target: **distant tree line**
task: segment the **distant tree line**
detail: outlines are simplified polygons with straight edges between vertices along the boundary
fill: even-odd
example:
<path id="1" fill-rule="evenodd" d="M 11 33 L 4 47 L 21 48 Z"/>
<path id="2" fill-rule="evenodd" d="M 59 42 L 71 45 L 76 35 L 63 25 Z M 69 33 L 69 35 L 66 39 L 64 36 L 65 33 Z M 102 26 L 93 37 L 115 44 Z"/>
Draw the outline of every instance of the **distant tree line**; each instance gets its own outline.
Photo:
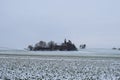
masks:
<path id="1" fill-rule="evenodd" d="M 66 41 L 66 40 L 65 38 L 64 42 L 59 45 L 53 41 L 48 42 L 48 43 L 44 41 L 40 41 L 33 46 L 31 45 L 28 46 L 28 49 L 31 51 L 53 51 L 57 50 L 62 51 L 76 51 L 77 49 L 75 45 L 71 42 L 71 40 Z"/>
<path id="2" fill-rule="evenodd" d="M 116 50 L 120 50 L 120 48 L 116 48 L 114 47 L 111 49 Z"/>

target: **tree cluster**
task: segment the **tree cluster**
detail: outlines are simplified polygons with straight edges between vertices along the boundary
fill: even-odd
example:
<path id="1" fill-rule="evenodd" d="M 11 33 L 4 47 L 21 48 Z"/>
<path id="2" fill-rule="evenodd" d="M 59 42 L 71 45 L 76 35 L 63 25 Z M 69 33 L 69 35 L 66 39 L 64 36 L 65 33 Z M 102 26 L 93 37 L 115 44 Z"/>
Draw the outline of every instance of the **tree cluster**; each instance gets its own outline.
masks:
<path id="1" fill-rule="evenodd" d="M 86 44 L 81 44 L 80 47 L 80 49 L 85 49 L 86 48 Z"/>
<path id="2" fill-rule="evenodd" d="M 114 47 L 111 49 L 116 50 L 120 50 L 120 48 L 116 48 Z"/>
<path id="3" fill-rule="evenodd" d="M 62 51 L 76 51 L 77 50 L 76 46 L 69 40 L 67 42 L 65 38 L 64 42 L 59 45 L 53 41 L 51 41 L 47 43 L 45 41 L 41 41 L 35 44 L 34 46 L 30 45 L 28 47 L 29 50 L 32 51 L 53 51 L 57 50 Z"/>

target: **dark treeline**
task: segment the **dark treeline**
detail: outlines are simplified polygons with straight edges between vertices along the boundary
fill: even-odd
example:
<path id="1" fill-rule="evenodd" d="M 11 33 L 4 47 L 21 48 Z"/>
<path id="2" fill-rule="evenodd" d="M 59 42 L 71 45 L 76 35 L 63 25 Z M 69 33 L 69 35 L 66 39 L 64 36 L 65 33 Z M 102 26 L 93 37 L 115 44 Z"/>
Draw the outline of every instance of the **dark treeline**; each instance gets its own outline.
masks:
<path id="1" fill-rule="evenodd" d="M 69 40 L 67 42 L 65 38 L 64 42 L 59 45 L 53 41 L 51 41 L 47 43 L 45 41 L 41 41 L 35 44 L 34 46 L 30 45 L 28 47 L 29 50 L 32 51 L 53 51 L 57 50 L 62 51 L 76 51 L 77 50 L 76 46 Z"/>

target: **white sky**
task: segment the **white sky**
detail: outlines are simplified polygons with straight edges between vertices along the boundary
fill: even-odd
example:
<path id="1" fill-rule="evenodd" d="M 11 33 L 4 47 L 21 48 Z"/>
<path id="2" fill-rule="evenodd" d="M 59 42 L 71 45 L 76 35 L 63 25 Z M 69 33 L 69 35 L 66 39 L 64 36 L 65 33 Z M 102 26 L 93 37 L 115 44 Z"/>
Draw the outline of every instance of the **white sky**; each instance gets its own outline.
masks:
<path id="1" fill-rule="evenodd" d="M 79 44 L 86 43 L 89 48 L 105 48 L 120 47 L 120 42 L 119 44 L 120 39 L 119 34 L 120 36 L 120 0 L 0 0 L 0 47 L 6 47 L 13 48 L 22 49 L 26 47 L 30 44 L 34 44 L 39 41 L 41 40 L 48 41 L 52 40 L 57 42 L 60 43 L 66 38 L 66 39 L 70 39 L 72 41 L 78 46 Z"/>

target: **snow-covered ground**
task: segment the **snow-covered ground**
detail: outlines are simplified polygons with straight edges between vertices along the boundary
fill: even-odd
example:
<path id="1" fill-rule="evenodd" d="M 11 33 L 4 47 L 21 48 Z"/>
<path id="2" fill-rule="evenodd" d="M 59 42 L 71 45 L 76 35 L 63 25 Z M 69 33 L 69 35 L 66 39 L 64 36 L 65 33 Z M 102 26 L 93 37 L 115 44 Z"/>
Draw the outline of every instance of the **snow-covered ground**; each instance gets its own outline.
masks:
<path id="1" fill-rule="evenodd" d="M 112 58 L 108 58 L 102 57 L 98 58 L 98 57 L 80 57 L 70 56 L 72 57 L 66 56 L 47 56 L 49 55 L 43 56 L 17 56 L 11 56 L 1 55 L 0 58 L 0 80 L 120 80 L 120 60 L 118 57 Z"/>

